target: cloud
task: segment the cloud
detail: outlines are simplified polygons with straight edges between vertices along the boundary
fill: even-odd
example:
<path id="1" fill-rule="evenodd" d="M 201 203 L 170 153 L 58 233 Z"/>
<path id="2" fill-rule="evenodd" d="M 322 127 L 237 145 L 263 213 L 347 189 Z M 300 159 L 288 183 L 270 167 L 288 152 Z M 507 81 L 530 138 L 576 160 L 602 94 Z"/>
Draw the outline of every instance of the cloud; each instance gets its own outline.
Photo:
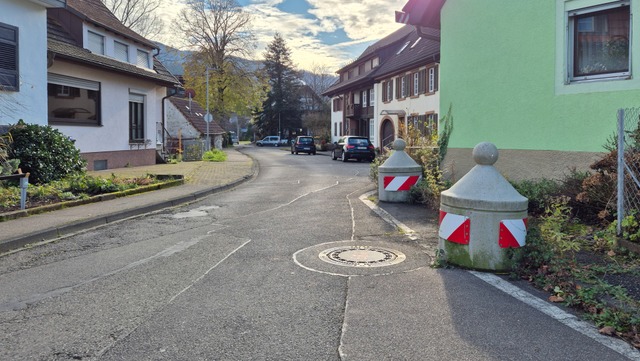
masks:
<path id="1" fill-rule="evenodd" d="M 276 32 L 280 33 L 290 49 L 293 62 L 298 68 L 307 69 L 317 66 L 322 66 L 334 71 L 357 57 L 367 44 L 380 39 L 390 34 L 402 25 L 395 23 L 394 11 L 399 10 L 405 5 L 407 0 L 306 0 L 310 6 L 309 14 L 297 14 L 284 12 L 276 8 L 285 0 L 253 0 L 243 9 L 253 15 L 252 26 L 257 42 L 257 48 L 253 59 L 261 60 L 267 45 L 272 41 Z M 175 15 L 185 6 L 183 1 L 170 2 L 166 1 L 162 13 L 167 25 L 175 20 Z M 331 44 L 323 43 L 322 36 L 342 29 L 348 38 L 343 41 Z M 170 45 L 180 47 L 180 34 L 171 34 L 171 26 L 164 26 L 168 30 L 159 39 Z"/>

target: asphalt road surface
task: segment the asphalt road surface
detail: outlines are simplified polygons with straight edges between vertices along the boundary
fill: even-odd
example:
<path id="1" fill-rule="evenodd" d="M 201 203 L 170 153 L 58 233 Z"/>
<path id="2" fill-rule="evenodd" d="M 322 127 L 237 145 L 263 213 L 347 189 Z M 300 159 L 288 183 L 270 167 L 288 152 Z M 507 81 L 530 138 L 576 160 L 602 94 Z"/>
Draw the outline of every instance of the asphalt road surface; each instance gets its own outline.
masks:
<path id="1" fill-rule="evenodd" d="M 624 360 L 629 358 L 558 322 L 486 283 L 465 270 L 429 268 L 435 240 L 422 238 L 412 241 L 380 218 L 358 198 L 375 187 L 369 179 L 369 163 L 342 163 L 320 155 L 293 155 L 279 148 L 247 148 L 246 152 L 259 161 L 260 171 L 255 179 L 231 191 L 216 194 L 191 205 L 170 209 L 94 229 L 45 245 L 0 258 L 0 360 Z"/>

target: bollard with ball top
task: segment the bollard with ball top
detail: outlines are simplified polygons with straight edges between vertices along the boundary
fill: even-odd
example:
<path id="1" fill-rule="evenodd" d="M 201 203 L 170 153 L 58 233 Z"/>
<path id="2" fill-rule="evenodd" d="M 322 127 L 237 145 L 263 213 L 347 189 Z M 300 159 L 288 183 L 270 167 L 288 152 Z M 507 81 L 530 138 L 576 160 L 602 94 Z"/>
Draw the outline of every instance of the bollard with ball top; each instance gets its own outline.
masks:
<path id="1" fill-rule="evenodd" d="M 505 271 L 511 269 L 512 265 L 508 255 L 508 249 L 521 247 L 525 245 L 528 204 L 528 199 L 518 193 L 493 165 L 498 159 L 498 151 L 494 143 L 484 142 L 477 145 L 473 150 L 472 155 L 476 165 L 468 173 L 449 189 L 441 193 L 439 225 L 439 246 L 440 258 L 449 263 L 468 268 L 491 271 Z"/>
<path id="2" fill-rule="evenodd" d="M 408 202 L 409 198 L 409 191 L 412 186 L 418 183 L 422 175 L 422 167 L 418 164 L 405 152 L 406 142 L 402 139 L 396 139 L 392 146 L 395 151 L 391 155 L 383 164 L 378 167 L 378 186 L 379 200 L 389 202 Z"/>

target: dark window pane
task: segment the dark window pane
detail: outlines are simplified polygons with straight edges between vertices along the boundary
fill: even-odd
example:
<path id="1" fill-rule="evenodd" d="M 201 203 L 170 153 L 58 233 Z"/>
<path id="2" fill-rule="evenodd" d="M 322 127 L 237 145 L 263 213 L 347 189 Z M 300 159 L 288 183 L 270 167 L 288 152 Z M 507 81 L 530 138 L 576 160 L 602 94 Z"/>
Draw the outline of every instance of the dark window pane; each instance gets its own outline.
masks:
<path id="1" fill-rule="evenodd" d="M 574 16 L 574 76 L 583 76 L 623 72 L 629 71 L 629 35 L 630 19 L 629 6 L 622 6 L 617 8 L 586 14 Z"/>

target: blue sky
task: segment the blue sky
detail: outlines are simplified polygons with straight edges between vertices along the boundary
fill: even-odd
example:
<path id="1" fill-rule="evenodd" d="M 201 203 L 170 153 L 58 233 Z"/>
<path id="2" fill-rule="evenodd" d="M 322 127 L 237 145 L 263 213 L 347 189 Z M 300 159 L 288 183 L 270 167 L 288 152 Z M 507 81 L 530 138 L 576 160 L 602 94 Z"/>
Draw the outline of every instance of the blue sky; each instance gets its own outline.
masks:
<path id="1" fill-rule="evenodd" d="M 254 58 L 260 60 L 267 44 L 272 41 L 275 33 L 280 33 L 291 50 L 293 60 L 297 67 L 303 69 L 324 68 L 331 73 L 357 58 L 368 45 L 388 35 L 400 27 L 395 21 L 394 12 L 402 9 L 408 0 L 236 0 L 245 10 L 253 15 L 252 27 L 257 39 L 257 48 Z M 177 13 L 176 8 L 184 5 L 172 1 L 171 5 L 166 6 L 165 22 L 173 14 Z M 170 45 L 177 45 L 165 40 Z"/>

